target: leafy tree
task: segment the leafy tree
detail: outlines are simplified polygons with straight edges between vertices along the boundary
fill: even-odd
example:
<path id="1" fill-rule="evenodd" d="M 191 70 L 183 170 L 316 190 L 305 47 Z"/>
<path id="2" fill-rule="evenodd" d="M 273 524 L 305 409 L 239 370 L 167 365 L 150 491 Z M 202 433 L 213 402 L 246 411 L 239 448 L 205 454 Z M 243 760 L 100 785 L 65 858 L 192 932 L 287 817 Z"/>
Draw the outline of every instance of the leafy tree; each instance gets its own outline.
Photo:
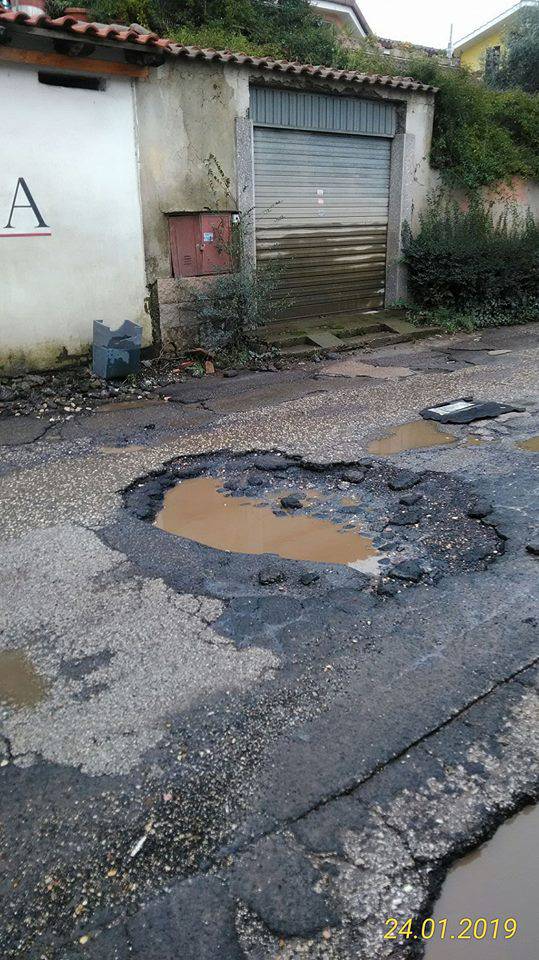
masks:
<path id="1" fill-rule="evenodd" d="M 519 88 L 529 93 L 539 93 L 539 5 L 533 5 L 522 9 L 515 24 L 508 32 L 498 67 L 489 69 L 486 74 L 486 80 L 489 85 L 495 88 L 507 90 L 513 88 Z"/>

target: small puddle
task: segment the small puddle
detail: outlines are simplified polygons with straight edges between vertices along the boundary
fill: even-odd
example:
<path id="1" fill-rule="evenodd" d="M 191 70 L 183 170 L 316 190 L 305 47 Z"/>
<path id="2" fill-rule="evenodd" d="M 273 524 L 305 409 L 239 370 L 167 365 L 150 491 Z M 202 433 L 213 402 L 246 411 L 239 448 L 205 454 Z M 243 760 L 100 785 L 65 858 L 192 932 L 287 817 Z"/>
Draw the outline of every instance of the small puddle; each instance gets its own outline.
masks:
<path id="1" fill-rule="evenodd" d="M 347 360 L 343 361 L 337 361 L 324 367 L 322 372 L 328 376 L 366 377 L 374 379 L 393 380 L 399 379 L 413 375 L 414 371 L 408 367 L 394 366 L 377 366 L 372 364 L 368 364 L 357 360 Z"/>
<path id="2" fill-rule="evenodd" d="M 537 891 L 539 884 L 539 805 L 527 808 L 498 829 L 492 839 L 456 864 L 449 872 L 432 916 L 436 921 L 435 935 L 427 944 L 423 960 L 516 960 L 531 960 L 536 957 L 539 940 L 539 912 L 537 908 Z M 479 917 L 487 920 L 487 931 L 483 939 L 475 939 L 473 924 L 468 932 L 471 939 L 457 939 L 459 933 L 466 931 L 459 919 L 466 917 L 471 918 L 474 924 Z M 440 921 L 447 917 L 446 936 L 442 942 L 439 937 Z M 514 927 L 513 923 L 503 924 L 509 917 L 517 921 L 516 933 L 509 939 L 505 939 Z M 493 939 L 494 923 L 495 918 L 499 918 L 498 936 Z M 477 936 L 481 935 L 484 923 L 476 925 Z"/>
<path id="3" fill-rule="evenodd" d="M 99 452 L 108 455 L 122 455 L 127 453 L 138 452 L 148 449 L 141 445 L 133 444 L 129 444 L 125 446 L 103 446 L 99 448 Z"/>
<path id="4" fill-rule="evenodd" d="M 34 706 L 44 698 L 46 691 L 46 683 L 37 672 L 25 653 L 19 649 L 0 651 L 0 701 L 14 707 L 20 708 Z"/>
<path id="5" fill-rule="evenodd" d="M 533 452 L 539 452 L 539 435 L 517 443 L 517 447 L 521 449 Z"/>
<path id="6" fill-rule="evenodd" d="M 150 398 L 148 399 L 142 399 L 123 401 L 116 401 L 106 402 L 96 407 L 96 412 L 103 411 L 107 411 L 133 409 L 138 409 L 156 405 L 163 404 L 164 401 L 158 398 Z"/>
<path id="7" fill-rule="evenodd" d="M 346 530 L 328 520 L 290 513 L 284 516 L 277 516 L 266 505 L 258 506 L 251 498 L 227 496 L 219 492 L 222 482 L 210 477 L 202 477 L 181 482 L 166 492 L 162 508 L 156 517 L 155 524 L 158 528 L 214 548 L 236 553 L 255 554 L 275 554 L 288 559 L 354 565 L 376 556 L 378 552 L 369 538 L 362 536 L 355 530 Z"/>
<path id="8" fill-rule="evenodd" d="M 442 433 L 435 421 L 421 419 L 409 423 L 403 424 L 393 430 L 387 435 L 371 442 L 368 447 L 369 453 L 382 456 L 393 454 L 408 450 L 426 448 L 441 445 L 456 443 L 458 438 L 450 434 Z"/>

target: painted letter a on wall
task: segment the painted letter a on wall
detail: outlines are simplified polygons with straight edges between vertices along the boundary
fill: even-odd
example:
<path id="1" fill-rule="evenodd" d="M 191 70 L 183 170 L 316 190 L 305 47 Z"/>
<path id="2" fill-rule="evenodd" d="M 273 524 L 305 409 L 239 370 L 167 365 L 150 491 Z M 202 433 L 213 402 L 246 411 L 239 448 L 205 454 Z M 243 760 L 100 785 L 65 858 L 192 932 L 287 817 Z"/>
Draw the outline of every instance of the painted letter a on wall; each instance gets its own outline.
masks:
<path id="1" fill-rule="evenodd" d="M 14 211 L 18 209 L 32 209 L 37 222 L 34 229 L 47 229 L 48 225 L 45 221 L 40 211 L 24 178 L 19 176 L 15 189 L 7 223 L 4 228 L 6 230 L 15 230 L 13 223 Z M 22 193 L 26 199 L 26 202 L 18 202 L 19 196 L 22 201 Z"/>

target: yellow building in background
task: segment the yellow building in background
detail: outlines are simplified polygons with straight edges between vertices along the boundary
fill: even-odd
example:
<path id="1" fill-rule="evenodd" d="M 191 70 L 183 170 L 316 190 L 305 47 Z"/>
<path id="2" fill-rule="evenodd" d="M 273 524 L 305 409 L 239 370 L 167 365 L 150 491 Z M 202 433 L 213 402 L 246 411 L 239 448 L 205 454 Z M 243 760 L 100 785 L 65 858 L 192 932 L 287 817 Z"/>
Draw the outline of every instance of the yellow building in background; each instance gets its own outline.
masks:
<path id="1" fill-rule="evenodd" d="M 504 44 L 504 39 L 522 9 L 529 6 L 537 5 L 538 0 L 522 0 L 490 21 L 470 33 L 455 44 L 453 50 L 454 55 L 460 58 L 461 63 L 475 72 L 483 71 L 485 63 L 489 56 L 498 59 Z"/>

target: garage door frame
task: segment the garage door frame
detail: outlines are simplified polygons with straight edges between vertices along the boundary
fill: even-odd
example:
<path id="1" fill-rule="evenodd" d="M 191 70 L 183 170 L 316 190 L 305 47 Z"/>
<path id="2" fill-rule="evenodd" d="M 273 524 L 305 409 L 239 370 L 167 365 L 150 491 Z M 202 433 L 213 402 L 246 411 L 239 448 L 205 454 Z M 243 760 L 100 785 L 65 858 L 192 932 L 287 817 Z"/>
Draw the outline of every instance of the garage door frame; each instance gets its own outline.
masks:
<path id="1" fill-rule="evenodd" d="M 305 318 L 315 322 L 317 317 L 363 312 L 384 306 L 389 187 L 390 141 L 388 137 L 351 135 L 347 133 L 256 124 L 254 128 L 255 158 L 255 218 L 257 258 L 264 264 L 278 264 L 284 269 L 278 278 L 276 294 L 285 298 L 281 314 L 283 320 Z"/>
<path id="2" fill-rule="evenodd" d="M 390 175 L 385 296 L 385 306 L 389 305 L 406 296 L 406 276 L 405 269 L 400 262 L 402 228 L 404 221 L 410 221 L 412 212 L 412 190 L 415 136 L 406 132 L 407 101 L 397 94 L 386 96 L 397 108 L 397 129 L 391 140 Z M 250 116 L 236 118 L 236 155 L 238 198 L 238 206 L 244 228 L 243 245 L 243 260 L 248 265 L 256 266 L 254 158 L 254 123 Z M 258 82 L 251 84 L 251 90 L 262 85 Z M 347 96 L 331 90 L 333 96 Z"/>

